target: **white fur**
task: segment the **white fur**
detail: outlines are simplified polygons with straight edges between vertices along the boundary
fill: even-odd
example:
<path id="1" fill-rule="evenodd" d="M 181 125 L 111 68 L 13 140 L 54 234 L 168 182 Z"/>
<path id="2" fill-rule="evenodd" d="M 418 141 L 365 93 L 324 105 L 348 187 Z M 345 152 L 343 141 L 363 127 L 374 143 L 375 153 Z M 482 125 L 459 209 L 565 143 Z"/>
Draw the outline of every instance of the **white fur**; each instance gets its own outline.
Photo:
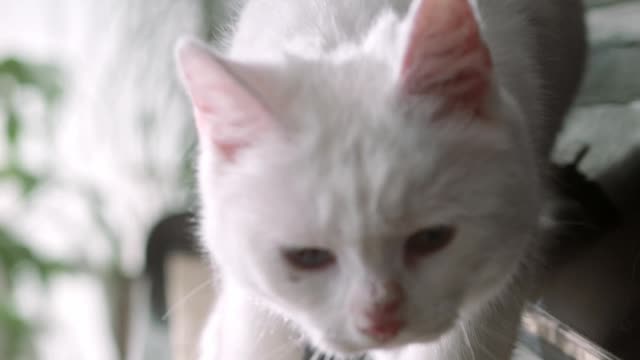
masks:
<path id="1" fill-rule="evenodd" d="M 301 359 L 301 342 L 308 341 L 328 352 L 343 355 L 368 351 L 378 360 L 508 359 L 528 285 L 527 259 L 536 253 L 536 229 L 543 193 L 541 167 L 550 144 L 559 116 L 547 108 L 545 93 L 554 91 L 539 67 L 539 36 L 526 19 L 534 17 L 547 27 L 559 25 L 557 12 L 564 12 L 563 22 L 581 25 L 574 0 L 479 0 L 476 7 L 484 36 L 494 58 L 495 76 L 487 119 L 467 119 L 460 113 L 436 114 L 440 99 L 426 97 L 414 102 L 398 100 L 397 85 L 400 62 L 416 5 L 407 0 L 250 0 L 242 10 L 226 56 L 232 69 L 274 113 L 274 130 L 266 132 L 231 163 L 221 159 L 202 133 L 199 173 L 203 241 L 221 276 L 220 298 L 202 340 L 202 360 Z M 390 343 L 379 344 L 356 331 L 371 288 L 391 278 L 400 281 L 408 296 L 400 312 L 408 324 Z M 441 224 L 455 224 L 458 234 L 450 245 L 410 270 L 403 264 L 404 239 L 420 228 Z M 326 270 L 309 273 L 295 271 L 286 264 L 279 249 L 291 245 L 330 248 L 338 257 L 336 265 Z"/>

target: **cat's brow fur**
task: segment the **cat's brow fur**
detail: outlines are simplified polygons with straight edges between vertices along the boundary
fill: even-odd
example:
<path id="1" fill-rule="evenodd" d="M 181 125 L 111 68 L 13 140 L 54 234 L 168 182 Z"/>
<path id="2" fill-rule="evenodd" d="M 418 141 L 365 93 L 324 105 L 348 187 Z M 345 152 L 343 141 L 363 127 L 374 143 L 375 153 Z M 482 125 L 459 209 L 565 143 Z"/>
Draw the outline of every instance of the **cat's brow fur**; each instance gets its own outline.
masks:
<path id="1" fill-rule="evenodd" d="M 199 176 L 202 239 L 221 277 L 220 297 L 202 339 L 202 360 L 282 359 L 299 360 L 302 353 L 300 338 L 334 354 L 355 354 L 368 350 L 376 360 L 508 359 L 511 349 L 538 245 L 537 226 L 544 199 L 544 165 L 556 132 L 576 90 L 584 59 L 584 37 L 580 2 L 576 0 L 477 0 L 473 4 L 482 34 L 493 59 L 493 71 L 486 112 L 479 116 L 459 110 L 442 111 L 447 106 L 439 96 L 405 96 L 399 88 L 398 75 L 418 0 L 251 0 L 239 8 L 239 17 L 222 60 L 225 69 L 267 109 L 273 123 L 228 161 L 202 131 Z M 396 339 L 382 345 L 357 333 L 359 305 L 367 303 L 368 287 L 390 279 L 401 283 L 407 296 L 402 311 L 408 324 Z M 456 227 L 456 237 L 449 246 L 420 263 L 416 269 L 407 269 L 403 261 L 404 240 L 423 227 L 450 223 Z M 308 273 L 293 270 L 282 257 L 282 249 L 294 247 L 327 248 L 337 255 L 336 265 L 324 271 Z"/>

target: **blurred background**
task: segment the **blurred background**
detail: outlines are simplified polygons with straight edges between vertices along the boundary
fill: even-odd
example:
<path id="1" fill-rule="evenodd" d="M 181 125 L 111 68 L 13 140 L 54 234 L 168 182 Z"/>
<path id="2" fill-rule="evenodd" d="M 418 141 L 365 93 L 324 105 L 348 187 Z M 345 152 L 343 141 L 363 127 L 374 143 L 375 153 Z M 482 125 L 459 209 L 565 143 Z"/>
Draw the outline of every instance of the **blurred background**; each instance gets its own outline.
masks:
<path id="1" fill-rule="evenodd" d="M 184 227 L 184 218 L 177 216 L 195 208 L 192 171 L 195 140 L 189 109 L 175 78 L 172 54 L 173 43 L 180 34 L 194 34 L 215 44 L 229 16 L 219 0 L 0 0 L 0 219 L 0 360 L 56 359 L 109 360 L 170 358 L 167 318 L 172 316 L 163 301 L 164 290 L 155 285 L 163 275 L 162 259 L 165 249 L 191 245 L 155 245 L 154 240 L 163 235 L 162 221 L 178 221 Z M 569 163 L 586 143 L 590 149 L 580 168 L 590 177 L 602 177 L 605 187 L 620 179 L 602 175 L 632 154 L 640 139 L 640 1 L 590 0 L 587 14 L 592 48 L 589 70 L 580 98 L 561 136 L 554 159 Z M 176 306 L 189 307 L 188 297 Z"/>
<path id="2" fill-rule="evenodd" d="M 153 321 L 144 306 L 149 294 L 139 280 L 145 275 L 147 244 L 152 227 L 167 216 L 192 209 L 193 203 L 192 159 L 195 142 L 190 112 L 175 78 L 172 50 L 177 35 L 194 34 L 212 41 L 226 17 L 215 0 L 20 0 L 0 0 L 0 209 L 0 359 L 72 359 L 111 360 L 129 358 L 169 359 L 165 319 Z"/>

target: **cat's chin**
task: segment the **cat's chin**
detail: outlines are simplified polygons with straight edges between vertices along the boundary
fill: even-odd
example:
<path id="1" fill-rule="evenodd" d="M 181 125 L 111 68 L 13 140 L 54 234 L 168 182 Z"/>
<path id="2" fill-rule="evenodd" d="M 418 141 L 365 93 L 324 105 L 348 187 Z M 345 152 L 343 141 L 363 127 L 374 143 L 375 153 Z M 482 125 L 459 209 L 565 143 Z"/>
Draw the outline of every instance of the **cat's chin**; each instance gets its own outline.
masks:
<path id="1" fill-rule="evenodd" d="M 453 322 L 428 333 L 421 333 L 407 332 L 401 333 L 394 339 L 382 342 L 375 341 L 365 338 L 350 340 L 346 339 L 326 338 L 316 338 L 313 342 L 316 348 L 327 354 L 338 354 L 345 357 L 352 357 L 375 351 L 387 351 L 410 345 L 436 342 L 450 332 L 453 326 Z"/>
<path id="2" fill-rule="evenodd" d="M 370 350 L 365 344 L 357 344 L 352 342 L 344 341 L 329 341 L 317 340 L 312 342 L 316 349 L 322 353 L 328 354 L 339 355 L 343 357 L 356 357 L 364 354 Z"/>

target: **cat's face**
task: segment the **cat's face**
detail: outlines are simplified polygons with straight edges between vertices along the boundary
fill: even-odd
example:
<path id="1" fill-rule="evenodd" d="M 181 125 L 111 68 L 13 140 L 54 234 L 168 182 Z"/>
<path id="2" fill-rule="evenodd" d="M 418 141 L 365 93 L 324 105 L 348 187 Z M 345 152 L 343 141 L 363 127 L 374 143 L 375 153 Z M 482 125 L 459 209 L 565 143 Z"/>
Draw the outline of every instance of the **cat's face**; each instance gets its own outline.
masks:
<path id="1" fill-rule="evenodd" d="M 521 259 L 532 234 L 537 207 L 534 177 L 516 145 L 511 143 L 505 129 L 495 124 L 504 119 L 487 119 L 493 123 L 475 123 L 463 113 L 438 114 L 439 120 L 429 123 L 423 120 L 432 115 L 428 105 L 409 105 L 391 94 L 378 94 L 366 102 L 312 87 L 307 80 L 307 88 L 291 98 L 293 106 L 280 116 L 285 123 L 313 128 L 313 132 L 289 133 L 287 138 L 277 135 L 245 153 L 233 165 L 217 168 L 209 153 L 202 154 L 200 171 L 205 243 L 225 276 L 290 319 L 320 347 L 341 353 L 435 339 L 503 288 Z M 339 106 L 326 108 L 325 100 Z"/>
<path id="2" fill-rule="evenodd" d="M 433 340 L 445 333 L 458 321 L 467 319 L 503 289 L 523 259 L 534 230 L 538 208 L 537 182 L 528 145 L 518 137 L 518 113 L 490 81 L 490 76 L 477 70 L 448 74 L 457 80 L 434 85 L 420 76 L 430 76 L 429 68 L 413 67 L 398 77 L 393 67 L 366 54 L 343 57 L 340 61 L 293 60 L 263 69 L 224 65 L 193 43 L 181 49 L 185 82 L 193 100 L 202 148 L 199 169 L 204 242 L 221 271 L 226 286 L 237 286 L 292 321 L 313 343 L 331 352 L 350 353 Z M 422 48 L 409 52 L 422 56 Z"/>

